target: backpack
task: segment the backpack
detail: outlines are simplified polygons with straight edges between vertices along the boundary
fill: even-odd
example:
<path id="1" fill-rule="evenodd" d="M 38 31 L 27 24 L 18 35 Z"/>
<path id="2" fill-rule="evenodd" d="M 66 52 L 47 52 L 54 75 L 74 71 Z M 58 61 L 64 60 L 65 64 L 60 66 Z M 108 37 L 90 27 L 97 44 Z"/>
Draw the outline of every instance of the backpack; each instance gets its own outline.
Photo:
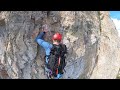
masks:
<path id="1" fill-rule="evenodd" d="M 56 77 L 58 73 L 59 73 L 63 74 L 63 70 L 66 65 L 65 59 L 66 58 L 67 50 L 67 49 L 66 45 L 62 44 L 56 45 L 54 43 L 50 53 L 50 56 L 48 57 L 49 59 L 47 66 L 47 68 L 51 70 L 52 71 L 52 75 Z"/>

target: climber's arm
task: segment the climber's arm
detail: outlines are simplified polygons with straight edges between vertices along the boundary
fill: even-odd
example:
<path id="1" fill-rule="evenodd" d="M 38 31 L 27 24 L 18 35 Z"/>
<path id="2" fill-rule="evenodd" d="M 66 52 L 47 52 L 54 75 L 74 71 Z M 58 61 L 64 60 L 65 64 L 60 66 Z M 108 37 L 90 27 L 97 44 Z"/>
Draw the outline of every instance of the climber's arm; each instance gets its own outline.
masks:
<path id="1" fill-rule="evenodd" d="M 51 44 L 50 43 L 45 41 L 44 38 L 43 38 L 46 32 L 41 32 L 35 39 L 36 42 L 46 50 L 50 47 Z"/>
<path id="2" fill-rule="evenodd" d="M 38 39 L 43 39 L 43 38 L 45 34 L 45 32 L 40 32 L 42 33 L 39 33 L 37 37 L 35 39 L 36 43 Z"/>
<path id="3" fill-rule="evenodd" d="M 50 51 L 52 47 L 52 43 L 51 45 L 50 43 L 45 41 L 43 37 L 44 37 L 45 33 L 46 32 L 42 32 L 36 37 L 35 41 L 41 46 L 45 49 L 46 55 L 47 56 L 51 55 L 50 54 Z M 46 59 L 46 63 L 48 63 L 48 57 L 46 57 L 45 61 Z"/>

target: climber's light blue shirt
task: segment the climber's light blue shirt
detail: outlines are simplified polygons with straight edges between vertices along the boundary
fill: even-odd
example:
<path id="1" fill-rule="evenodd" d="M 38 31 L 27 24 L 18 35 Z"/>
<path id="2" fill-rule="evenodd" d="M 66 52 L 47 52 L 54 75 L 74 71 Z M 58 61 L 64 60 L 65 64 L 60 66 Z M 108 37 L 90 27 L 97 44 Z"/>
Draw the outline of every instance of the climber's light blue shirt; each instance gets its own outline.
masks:
<path id="1" fill-rule="evenodd" d="M 48 42 L 46 42 L 43 38 L 43 37 L 45 34 L 45 32 L 41 32 L 35 39 L 36 42 L 45 49 L 46 56 L 50 55 L 51 48 L 54 46 Z M 48 57 L 46 57 L 46 63 L 48 63 Z"/>

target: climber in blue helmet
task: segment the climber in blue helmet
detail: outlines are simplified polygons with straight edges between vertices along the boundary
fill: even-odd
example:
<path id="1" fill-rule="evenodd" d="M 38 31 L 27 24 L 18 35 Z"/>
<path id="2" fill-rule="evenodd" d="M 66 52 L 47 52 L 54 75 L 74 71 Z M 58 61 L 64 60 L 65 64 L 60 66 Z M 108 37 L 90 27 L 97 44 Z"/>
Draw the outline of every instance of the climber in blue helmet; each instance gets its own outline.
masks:
<path id="1" fill-rule="evenodd" d="M 49 60 L 50 53 L 53 46 L 54 45 L 59 45 L 61 41 L 62 37 L 63 36 L 59 33 L 55 33 L 52 38 L 53 44 L 50 43 L 44 40 L 44 35 L 48 32 L 48 28 L 46 28 L 44 27 L 42 32 L 38 34 L 36 38 L 35 39 L 36 42 L 45 49 L 46 56 L 45 59 L 46 64 L 48 64 Z M 59 79 L 62 75 L 62 73 L 58 73 L 56 77 L 53 79 Z"/>

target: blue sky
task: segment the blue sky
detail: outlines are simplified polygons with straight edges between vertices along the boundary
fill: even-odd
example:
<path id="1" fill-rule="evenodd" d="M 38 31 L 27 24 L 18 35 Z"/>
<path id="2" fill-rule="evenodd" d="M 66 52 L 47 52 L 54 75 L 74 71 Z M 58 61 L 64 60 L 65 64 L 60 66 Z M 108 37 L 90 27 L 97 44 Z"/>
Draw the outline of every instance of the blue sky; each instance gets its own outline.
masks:
<path id="1" fill-rule="evenodd" d="M 110 11 L 110 16 L 113 18 L 118 18 L 116 19 L 120 20 L 120 11 Z"/>
<path id="2" fill-rule="evenodd" d="M 119 37 L 120 35 L 120 11 L 110 11 L 110 16 L 113 21 L 115 24 L 117 31 L 118 29 Z"/>

